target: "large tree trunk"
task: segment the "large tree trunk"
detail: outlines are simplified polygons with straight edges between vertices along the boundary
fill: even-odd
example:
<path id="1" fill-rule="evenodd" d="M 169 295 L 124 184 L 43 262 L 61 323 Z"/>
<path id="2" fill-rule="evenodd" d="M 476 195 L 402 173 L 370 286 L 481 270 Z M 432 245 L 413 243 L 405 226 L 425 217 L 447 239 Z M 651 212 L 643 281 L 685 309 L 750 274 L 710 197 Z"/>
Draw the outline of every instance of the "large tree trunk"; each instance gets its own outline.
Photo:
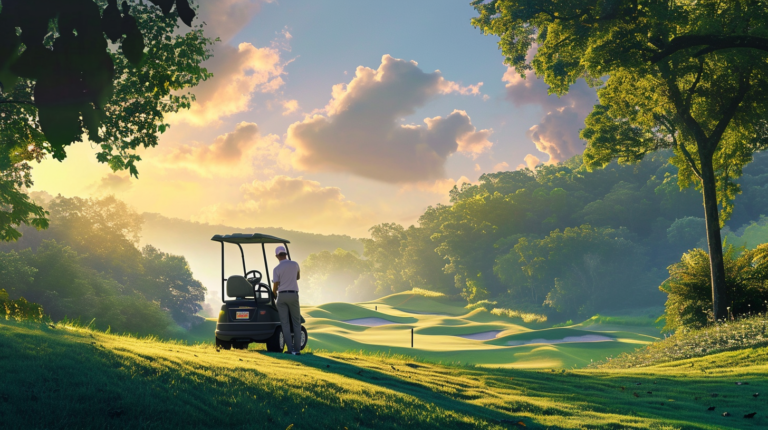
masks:
<path id="1" fill-rule="evenodd" d="M 710 262 L 714 320 L 723 320 L 728 318 L 728 293 L 725 280 L 725 275 L 722 242 L 720 230 L 719 213 L 717 199 L 716 180 L 711 156 L 701 156 L 701 174 L 706 225 L 707 239 Z"/>

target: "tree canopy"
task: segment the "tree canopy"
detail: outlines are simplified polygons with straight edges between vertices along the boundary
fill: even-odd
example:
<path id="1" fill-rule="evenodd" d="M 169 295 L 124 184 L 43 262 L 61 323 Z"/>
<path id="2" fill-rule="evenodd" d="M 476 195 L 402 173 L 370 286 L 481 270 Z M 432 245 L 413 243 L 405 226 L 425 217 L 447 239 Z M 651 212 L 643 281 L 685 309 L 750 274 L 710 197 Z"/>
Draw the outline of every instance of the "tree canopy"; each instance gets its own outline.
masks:
<path id="1" fill-rule="evenodd" d="M 104 329 L 163 335 L 178 326 L 188 328 L 203 320 L 197 314 L 202 308 L 206 289 L 193 275 L 185 257 L 165 253 L 149 245 L 139 249 L 138 244 L 141 227 L 141 217 L 124 203 L 112 197 L 89 199 L 58 197 L 47 203 L 46 209 L 50 211 L 51 228 L 41 232 L 29 227 L 20 241 L 0 244 L 0 289 L 6 290 L 12 300 L 24 299 L 42 305 L 44 311 L 55 321 L 65 318 L 89 320 L 96 318 L 95 326 Z"/>
<path id="2" fill-rule="evenodd" d="M 152 0 L 152 4 L 123 2 L 119 9 L 116 0 L 3 0 L 0 7 L 0 165 L 0 240 L 15 240 L 20 236 L 15 226 L 26 224 L 41 228 L 47 227 L 46 213 L 30 200 L 22 188 L 32 186 L 31 163 L 49 156 L 60 161 L 65 159 L 68 146 L 85 138 L 98 145 L 97 160 L 116 170 L 128 170 L 132 176 L 139 176 L 136 164 L 141 158 L 133 150 L 157 146 L 158 136 L 169 127 L 163 120 L 165 115 L 189 107 L 194 100 L 193 94 L 178 92 L 212 76 L 200 64 L 211 55 L 209 47 L 213 42 L 204 36 L 201 24 L 184 33 L 177 31 L 179 17 L 190 27 L 195 14 L 186 0 Z"/>
<path id="3" fill-rule="evenodd" d="M 588 117 L 581 136 L 589 143 L 583 159 L 590 168 L 603 166 L 615 159 L 624 162 L 636 162 L 651 152 L 666 148 L 674 150 L 671 162 L 679 168 L 679 184 L 683 187 L 695 182 L 703 192 L 712 280 L 714 311 L 717 318 L 725 318 L 728 300 L 720 232 L 721 224 L 733 210 L 732 202 L 739 189 L 733 179 L 739 177 L 745 164 L 751 161 L 753 153 L 768 147 L 768 7 L 764 2 L 703 0 L 694 2 L 658 0 L 476 0 L 471 3 L 480 14 L 471 22 L 488 34 L 498 35 L 506 62 L 522 74 L 531 68 L 549 84 L 551 93 L 563 95 L 578 78 L 598 88 L 599 103 Z M 536 49 L 532 61 L 527 60 L 530 49 Z"/>

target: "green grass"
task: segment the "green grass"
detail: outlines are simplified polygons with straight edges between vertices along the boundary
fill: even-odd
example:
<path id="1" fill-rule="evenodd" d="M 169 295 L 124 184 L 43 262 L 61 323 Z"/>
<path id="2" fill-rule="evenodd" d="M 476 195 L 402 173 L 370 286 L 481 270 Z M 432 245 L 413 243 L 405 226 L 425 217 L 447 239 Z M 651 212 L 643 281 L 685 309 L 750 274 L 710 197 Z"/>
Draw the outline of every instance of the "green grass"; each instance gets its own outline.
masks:
<path id="1" fill-rule="evenodd" d="M 363 350 L 380 353 L 391 353 L 417 356 L 434 363 L 460 363 L 491 367 L 541 368 L 563 368 L 582 367 L 609 357 L 632 351 L 661 337 L 659 330 L 645 317 L 631 315 L 624 319 L 618 316 L 594 318 L 583 323 L 553 330 L 551 322 L 526 322 L 517 315 L 495 314 L 481 308 L 467 309 L 455 298 L 416 291 L 408 291 L 387 296 L 375 301 L 355 304 L 335 303 L 303 308 L 310 344 L 314 348 L 334 352 L 356 351 Z M 583 336 L 590 334 L 599 334 L 614 339 L 610 342 L 554 344 L 506 345 L 509 341 L 539 339 L 557 340 L 572 336 Z M 374 327 L 355 326 L 340 321 L 370 317 L 385 319 L 397 324 Z M 500 330 L 498 338 L 485 341 L 466 339 L 458 336 Z M 414 329 L 414 348 L 411 348 L 411 329 Z"/>
<path id="2" fill-rule="evenodd" d="M 350 353 L 316 352 L 295 357 L 255 350 L 218 352 L 208 344 L 193 345 L 105 334 L 82 329 L 0 321 L 0 422 L 3 428 L 47 429 L 138 428 L 250 429 L 255 428 L 296 429 L 518 428 L 509 423 L 522 421 L 528 429 L 758 429 L 767 427 L 766 407 L 768 352 L 766 348 L 740 350 L 642 368 L 569 370 L 561 369 L 523 370 L 440 365 L 394 353 Z M 696 367 L 705 360 L 709 370 L 705 374 Z M 752 419 L 741 418 L 752 411 L 759 413 Z M 765 393 L 755 399 L 753 392 Z"/>
<path id="3" fill-rule="evenodd" d="M 768 346 L 768 315 L 758 314 L 753 316 L 717 324 L 713 326 L 700 329 L 682 329 L 662 341 L 653 343 L 635 352 L 622 354 L 614 359 L 607 360 L 593 365 L 603 368 L 624 368 L 654 365 L 691 358 L 704 357 L 714 353 Z M 706 365 L 700 365 L 701 371 L 706 371 Z"/>

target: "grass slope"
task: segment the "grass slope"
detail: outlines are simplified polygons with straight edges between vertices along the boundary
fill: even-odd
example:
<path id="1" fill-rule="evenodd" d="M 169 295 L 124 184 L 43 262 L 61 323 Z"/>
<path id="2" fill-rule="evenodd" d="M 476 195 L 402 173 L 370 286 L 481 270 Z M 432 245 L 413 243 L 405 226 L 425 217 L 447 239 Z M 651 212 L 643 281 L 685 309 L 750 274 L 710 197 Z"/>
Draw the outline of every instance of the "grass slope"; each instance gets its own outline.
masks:
<path id="1" fill-rule="evenodd" d="M 581 367 L 606 358 L 629 352 L 660 338 L 659 329 L 653 326 L 653 319 L 645 317 L 597 317 L 582 323 L 560 328 L 552 328 L 550 323 L 527 323 L 518 318 L 495 315 L 480 309 L 470 311 L 446 297 L 419 291 L 394 294 L 374 301 L 356 304 L 333 303 L 303 308 L 312 348 L 336 352 L 359 350 L 417 356 L 432 362 L 473 364 L 491 367 L 540 368 L 564 368 Z M 589 343 L 536 344 L 509 346 L 510 341 L 541 339 L 553 340 L 596 334 L 608 337 L 613 341 Z M 358 318 L 382 318 L 394 324 L 375 327 L 363 327 L 342 322 Z M 459 336 L 499 330 L 497 338 L 483 341 L 459 337 Z M 411 348 L 411 329 L 414 329 L 414 348 Z"/>
<path id="2" fill-rule="evenodd" d="M 528 428 L 575 429 L 755 429 L 768 427 L 766 394 L 753 398 L 752 392 L 768 393 L 768 352 L 765 348 L 723 353 L 706 357 L 711 369 L 705 374 L 695 369 L 698 358 L 638 369 L 542 370 L 533 371 L 443 366 L 400 357 L 337 353 L 317 353 L 294 357 L 254 350 L 217 352 L 211 345 L 187 346 L 183 344 L 118 336 L 84 330 L 0 321 L 0 420 L 4 428 L 47 429 L 80 428 L 262 428 L 291 429 L 414 428 L 513 428 L 520 421 Z M 758 412 L 752 419 L 741 418 L 750 412 Z"/>

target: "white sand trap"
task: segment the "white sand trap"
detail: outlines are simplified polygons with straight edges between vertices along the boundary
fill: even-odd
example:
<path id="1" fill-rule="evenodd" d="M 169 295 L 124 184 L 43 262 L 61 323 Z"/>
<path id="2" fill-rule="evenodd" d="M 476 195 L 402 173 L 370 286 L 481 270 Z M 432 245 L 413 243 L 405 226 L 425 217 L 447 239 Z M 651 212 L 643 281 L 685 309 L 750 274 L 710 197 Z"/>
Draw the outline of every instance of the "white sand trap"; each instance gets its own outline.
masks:
<path id="1" fill-rule="evenodd" d="M 349 324 L 372 327 L 378 326 L 396 324 L 400 324 L 387 320 L 380 318 L 371 317 L 367 318 L 363 318 L 341 321 Z"/>
<path id="2" fill-rule="evenodd" d="M 555 344 L 566 343 L 589 342 L 597 342 L 612 341 L 616 339 L 599 335 L 584 335 L 582 336 L 569 336 L 562 339 L 556 339 L 552 340 L 544 339 L 535 339 L 524 341 L 511 341 L 507 342 L 507 345 L 514 346 L 533 344 Z"/>
<path id="3" fill-rule="evenodd" d="M 424 315 L 431 315 L 446 316 L 450 316 L 449 314 L 441 313 L 424 312 L 418 311 L 406 310 L 400 309 L 396 309 L 404 312 L 413 314 Z"/>
<path id="4" fill-rule="evenodd" d="M 457 335 L 457 337 L 460 337 L 473 340 L 488 340 L 495 339 L 502 330 L 495 330 L 493 331 L 489 331 L 471 334 L 463 335 Z"/>

